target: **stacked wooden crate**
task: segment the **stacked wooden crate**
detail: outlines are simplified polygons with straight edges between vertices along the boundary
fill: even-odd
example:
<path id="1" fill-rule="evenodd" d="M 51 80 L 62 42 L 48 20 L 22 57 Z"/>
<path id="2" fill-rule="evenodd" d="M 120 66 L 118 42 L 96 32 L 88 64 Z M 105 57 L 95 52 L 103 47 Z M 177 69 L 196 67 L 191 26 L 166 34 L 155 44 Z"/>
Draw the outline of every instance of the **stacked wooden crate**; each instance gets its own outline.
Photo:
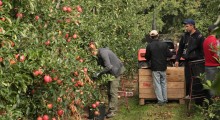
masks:
<path id="1" fill-rule="evenodd" d="M 185 87 L 184 72 L 184 68 L 182 67 L 168 67 L 166 72 L 167 76 L 167 92 L 168 100 L 179 100 L 179 101 L 181 104 L 184 103 L 183 98 L 185 95 Z M 156 100 L 156 98 L 154 90 L 152 78 L 151 71 L 150 69 L 139 69 L 139 73 L 138 78 L 139 82 L 139 103 L 140 105 L 144 105 L 144 101 L 147 100 Z"/>

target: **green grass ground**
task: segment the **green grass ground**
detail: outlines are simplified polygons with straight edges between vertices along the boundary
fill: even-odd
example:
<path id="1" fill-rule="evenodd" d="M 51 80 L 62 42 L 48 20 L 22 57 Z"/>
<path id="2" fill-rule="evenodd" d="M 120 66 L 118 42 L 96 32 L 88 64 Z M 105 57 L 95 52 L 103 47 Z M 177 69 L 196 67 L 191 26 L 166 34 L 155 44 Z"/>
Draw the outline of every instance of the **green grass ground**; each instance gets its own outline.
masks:
<path id="1" fill-rule="evenodd" d="M 138 97 L 133 97 L 128 99 L 128 104 L 127 106 L 124 98 L 121 98 L 120 101 L 119 110 L 116 117 L 109 119 L 112 120 L 188 120 L 203 120 L 202 116 L 196 110 L 192 110 L 192 114 L 189 118 L 187 115 L 187 112 L 186 105 L 182 104 L 181 106 L 178 102 L 179 101 L 172 101 L 167 104 L 162 106 L 158 106 L 155 102 L 150 101 L 144 105 L 142 106 L 139 105 L 139 101 Z"/>

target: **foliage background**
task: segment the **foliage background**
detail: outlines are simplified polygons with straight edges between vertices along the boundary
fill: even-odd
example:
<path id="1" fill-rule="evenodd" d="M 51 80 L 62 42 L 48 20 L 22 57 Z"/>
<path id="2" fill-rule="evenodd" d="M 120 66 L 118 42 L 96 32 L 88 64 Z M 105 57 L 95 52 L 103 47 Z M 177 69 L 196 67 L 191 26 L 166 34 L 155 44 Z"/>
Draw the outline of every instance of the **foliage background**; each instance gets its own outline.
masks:
<path id="1" fill-rule="evenodd" d="M 2 6 L 0 6 L 0 26 L 1 30 L 0 35 L 1 46 L 0 51 L 0 56 L 3 60 L 1 64 L 0 72 L 1 88 L 0 96 L 1 100 L 0 109 L 7 112 L 5 119 L 30 118 L 35 118 L 40 115 L 47 114 L 58 117 L 56 114 L 56 109 L 64 109 L 67 116 L 71 114 L 67 107 L 70 102 L 80 100 L 82 104 L 76 105 L 80 110 L 80 106 L 85 106 L 98 99 L 99 94 L 94 84 L 87 83 L 83 69 L 88 67 L 88 76 L 98 69 L 96 66 L 94 57 L 92 57 L 89 51 L 88 45 L 92 40 L 100 47 L 108 47 L 116 53 L 124 63 L 127 70 L 125 76 L 129 78 L 137 72 L 137 52 L 140 47 L 144 48 L 145 44 L 142 40 L 152 28 L 153 13 L 155 13 L 157 30 L 162 34 L 168 34 L 169 38 L 178 41 L 178 37 L 174 34 L 183 32 L 182 21 L 187 18 L 191 18 L 195 19 L 197 28 L 206 36 L 207 34 L 207 27 L 216 20 L 219 7 L 220 1 L 214 0 L 208 2 L 204 0 L 162 0 L 158 1 L 150 0 L 99 0 L 87 1 L 65 0 L 4 0 Z M 58 76 L 63 83 L 60 87 L 56 82 L 44 85 L 43 81 L 43 76 L 33 77 L 32 72 L 38 69 L 42 69 L 45 75 L 49 74 L 52 78 Z M 76 82 L 71 82 L 72 77 L 73 78 L 86 84 L 82 87 L 75 87 Z M 21 62 L 13 56 L 17 54 L 26 56 L 25 62 Z M 73 10 L 69 13 L 62 11 L 63 6 L 69 6 Z M 47 110 L 46 105 L 51 102 L 56 106 L 51 110 Z M 57 103 L 58 96 L 66 99 L 61 103 Z M 76 6 L 81 5 L 83 12 L 77 12 Z M 68 34 L 72 42 L 66 42 L 65 34 Z M 23 17 L 20 19 L 16 17 L 16 13 L 22 13 Z M 66 98 L 72 91 L 75 94 L 74 97 Z M 30 95 L 30 91 L 38 89 L 34 95 Z M 45 42 L 50 40 L 50 45 L 46 47 Z M 71 74 L 76 71 L 80 74 L 77 76 Z M 34 17 L 39 15 L 40 19 L 36 21 Z M 67 93 L 64 92 L 71 87 L 71 92 Z M 72 38 L 73 34 L 77 34 L 77 39 Z M 79 55 L 83 62 L 76 59 Z M 11 64 L 11 60 L 15 60 L 16 64 Z M 12 45 L 14 42 L 15 46 Z"/>

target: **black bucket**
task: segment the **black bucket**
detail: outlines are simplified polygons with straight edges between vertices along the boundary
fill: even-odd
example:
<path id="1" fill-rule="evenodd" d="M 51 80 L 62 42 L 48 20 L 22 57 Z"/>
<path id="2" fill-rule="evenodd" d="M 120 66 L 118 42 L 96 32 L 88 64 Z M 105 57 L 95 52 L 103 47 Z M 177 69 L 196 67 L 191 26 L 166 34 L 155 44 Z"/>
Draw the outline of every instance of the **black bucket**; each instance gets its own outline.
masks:
<path id="1" fill-rule="evenodd" d="M 94 114 L 95 110 L 93 110 L 90 106 L 89 109 L 89 115 L 88 119 L 91 120 L 104 120 L 106 112 L 105 113 L 105 108 L 106 108 L 104 104 L 100 104 L 98 107 L 99 113 L 101 114 L 97 115 Z"/>

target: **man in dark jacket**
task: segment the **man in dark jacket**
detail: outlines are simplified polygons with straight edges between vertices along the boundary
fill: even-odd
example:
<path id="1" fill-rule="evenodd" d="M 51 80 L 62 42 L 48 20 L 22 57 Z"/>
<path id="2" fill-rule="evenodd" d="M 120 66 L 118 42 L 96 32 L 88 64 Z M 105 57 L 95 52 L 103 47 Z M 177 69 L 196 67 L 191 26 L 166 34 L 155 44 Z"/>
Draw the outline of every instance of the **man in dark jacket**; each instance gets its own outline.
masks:
<path id="1" fill-rule="evenodd" d="M 183 23 L 185 25 L 185 29 L 186 31 L 182 37 L 179 44 L 179 48 L 177 53 L 176 58 L 175 66 L 178 67 L 179 65 L 180 58 L 182 57 L 185 59 L 184 68 L 185 77 L 186 87 L 186 98 L 188 98 L 190 93 L 190 86 L 191 76 L 189 63 L 192 61 L 197 60 L 204 59 L 203 48 L 203 44 L 204 38 L 200 32 L 195 28 L 195 24 L 194 20 L 190 19 L 185 19 Z M 202 65 L 200 70 L 199 68 L 198 70 L 203 71 Z M 202 73 L 198 71 L 197 73 Z"/>
<path id="2" fill-rule="evenodd" d="M 118 98 L 118 90 L 120 78 L 120 76 L 124 71 L 124 67 L 122 63 L 118 57 L 108 48 L 101 48 L 96 52 L 94 52 L 95 56 L 96 54 L 98 58 L 98 64 L 104 67 L 104 69 L 102 71 L 98 72 L 93 75 L 93 78 L 98 78 L 100 75 L 105 74 L 110 74 L 114 76 L 116 78 L 113 80 L 109 80 L 108 85 L 108 96 L 109 106 L 109 110 L 106 116 L 107 117 L 109 118 L 115 116 L 117 110 Z"/>
<path id="3" fill-rule="evenodd" d="M 169 49 L 167 44 L 158 40 L 158 36 L 159 36 L 157 31 L 156 30 L 152 30 L 150 33 L 151 39 L 152 37 L 152 42 L 147 45 L 145 59 L 146 57 L 147 62 L 151 61 L 151 67 L 153 80 L 153 84 L 154 86 L 155 92 L 158 102 L 159 105 L 162 105 L 167 102 L 167 84 L 166 77 L 167 61 L 167 57 L 172 57 L 172 54 L 170 50 Z"/>

